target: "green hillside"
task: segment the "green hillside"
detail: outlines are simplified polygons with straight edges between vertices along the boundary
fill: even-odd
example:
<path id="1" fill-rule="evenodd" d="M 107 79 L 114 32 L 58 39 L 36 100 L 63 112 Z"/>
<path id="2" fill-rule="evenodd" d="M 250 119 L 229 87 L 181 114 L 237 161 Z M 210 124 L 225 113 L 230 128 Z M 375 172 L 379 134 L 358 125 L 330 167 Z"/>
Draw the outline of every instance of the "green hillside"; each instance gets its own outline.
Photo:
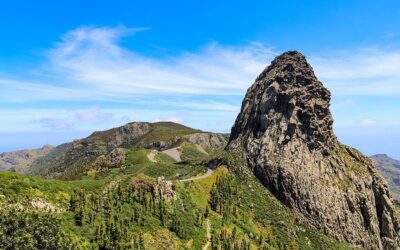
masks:
<path id="1" fill-rule="evenodd" d="M 130 123 L 120 127 L 94 133 L 88 137 L 71 143 L 61 145 L 46 155 L 36 160 L 27 172 L 27 175 L 68 180 L 72 180 L 81 178 L 89 171 L 94 169 L 109 168 L 114 168 L 123 162 L 115 162 L 116 152 L 122 157 L 121 153 L 124 149 L 128 150 L 144 148 L 168 148 L 176 146 L 184 141 L 183 136 L 201 131 L 187 127 L 183 125 L 171 122 L 144 123 L 137 122 Z"/>
<path id="2" fill-rule="evenodd" d="M 204 156 L 202 161 L 188 161 L 184 164 L 173 163 L 169 161 L 156 163 L 150 162 L 146 156 L 147 149 L 130 150 L 124 166 L 102 171 L 92 171 L 82 179 L 73 181 L 47 180 L 4 172 L 0 172 L 0 249 L 15 249 L 22 245 L 30 249 L 203 249 L 209 241 L 209 249 L 317 249 L 348 249 L 348 246 L 337 243 L 321 233 L 309 227 L 293 212 L 284 206 L 268 192 L 240 161 L 230 154 L 216 151 L 212 155 Z M 178 181 L 170 182 L 156 177 L 163 176 L 167 179 L 184 179 L 191 176 L 203 176 L 210 160 L 218 162 L 218 166 L 211 175 L 201 179 L 184 182 Z"/>

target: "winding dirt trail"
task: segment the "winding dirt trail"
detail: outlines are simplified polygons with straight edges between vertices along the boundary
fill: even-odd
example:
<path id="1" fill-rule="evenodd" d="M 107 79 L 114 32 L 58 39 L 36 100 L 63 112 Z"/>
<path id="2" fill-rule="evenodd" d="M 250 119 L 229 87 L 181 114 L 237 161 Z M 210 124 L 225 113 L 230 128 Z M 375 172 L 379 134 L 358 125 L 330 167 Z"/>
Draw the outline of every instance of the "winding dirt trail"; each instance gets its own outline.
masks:
<path id="1" fill-rule="evenodd" d="M 192 177 L 190 178 L 177 180 L 177 182 L 186 182 L 198 180 L 206 178 L 212 175 L 214 171 L 211 169 L 207 169 L 207 170 L 206 174 L 200 176 Z"/>
<path id="2" fill-rule="evenodd" d="M 207 239 L 208 239 L 206 244 L 203 246 L 202 250 L 208 250 L 208 249 L 211 244 L 211 224 L 208 218 L 207 220 Z"/>

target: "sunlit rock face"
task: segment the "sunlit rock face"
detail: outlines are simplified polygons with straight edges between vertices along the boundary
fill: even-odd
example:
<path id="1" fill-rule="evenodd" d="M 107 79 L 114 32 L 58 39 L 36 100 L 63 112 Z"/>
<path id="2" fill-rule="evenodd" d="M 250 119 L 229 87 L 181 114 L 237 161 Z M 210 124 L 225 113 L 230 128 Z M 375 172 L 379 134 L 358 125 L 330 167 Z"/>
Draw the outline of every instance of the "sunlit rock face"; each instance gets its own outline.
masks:
<path id="1" fill-rule="evenodd" d="M 330 93 L 317 78 L 303 55 L 293 50 L 278 56 L 259 76 L 253 85 L 249 88 L 243 101 L 241 111 L 236 120 L 226 150 L 239 152 L 245 158 L 253 172 L 272 193 L 285 204 L 302 214 L 311 224 L 337 239 L 358 245 L 365 249 L 399 249 L 399 225 L 394 215 L 394 207 L 385 181 L 377 171 L 371 160 L 352 148 L 340 144 L 332 129 L 333 119 L 329 109 L 330 101 Z"/>

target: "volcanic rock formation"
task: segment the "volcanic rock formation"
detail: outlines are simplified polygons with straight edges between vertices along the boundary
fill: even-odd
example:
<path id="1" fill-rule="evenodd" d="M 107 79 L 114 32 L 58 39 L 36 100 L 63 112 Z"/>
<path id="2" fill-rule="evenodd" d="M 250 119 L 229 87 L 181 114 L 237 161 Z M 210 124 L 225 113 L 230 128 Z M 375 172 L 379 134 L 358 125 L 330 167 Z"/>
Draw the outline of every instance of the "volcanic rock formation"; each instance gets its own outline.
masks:
<path id="1" fill-rule="evenodd" d="M 330 93 L 315 76 L 313 70 L 301 53 L 291 51 L 278 56 L 259 76 L 247 92 L 241 110 L 232 129 L 227 150 L 238 152 L 245 158 L 253 172 L 272 193 L 285 204 L 302 214 L 311 224 L 340 241 L 346 241 L 360 246 L 365 249 L 399 249 L 399 224 L 395 217 L 395 212 L 386 182 L 377 171 L 372 161 L 353 148 L 340 144 L 332 129 L 333 119 L 329 109 Z"/>

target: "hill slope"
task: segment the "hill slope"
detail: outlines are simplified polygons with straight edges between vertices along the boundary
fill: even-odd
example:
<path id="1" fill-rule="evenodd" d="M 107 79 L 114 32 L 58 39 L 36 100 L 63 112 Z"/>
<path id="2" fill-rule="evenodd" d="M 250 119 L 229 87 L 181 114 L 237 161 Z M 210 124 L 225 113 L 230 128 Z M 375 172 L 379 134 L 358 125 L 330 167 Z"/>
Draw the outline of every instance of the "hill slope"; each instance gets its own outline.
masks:
<path id="1" fill-rule="evenodd" d="M 48 178 L 73 179 L 78 179 L 85 175 L 89 170 L 98 170 L 112 168 L 123 164 L 130 150 L 141 148 L 151 149 L 160 151 L 172 148 L 180 145 L 184 142 L 201 144 L 207 149 L 223 148 L 226 144 L 227 138 L 221 134 L 209 133 L 187 127 L 176 123 L 168 122 L 149 123 L 143 122 L 133 122 L 120 127 L 104 131 L 96 132 L 86 138 L 56 147 L 50 154 L 36 160 L 28 172 L 29 175 L 39 176 Z"/>
<path id="2" fill-rule="evenodd" d="M 21 173 L 25 171 L 30 168 L 33 163 L 38 159 L 44 156 L 50 152 L 54 148 L 50 145 L 46 145 L 41 148 L 37 149 L 25 150 L 21 150 L 10 152 L 0 153 L 0 170 L 16 172 L 20 172 Z"/>

